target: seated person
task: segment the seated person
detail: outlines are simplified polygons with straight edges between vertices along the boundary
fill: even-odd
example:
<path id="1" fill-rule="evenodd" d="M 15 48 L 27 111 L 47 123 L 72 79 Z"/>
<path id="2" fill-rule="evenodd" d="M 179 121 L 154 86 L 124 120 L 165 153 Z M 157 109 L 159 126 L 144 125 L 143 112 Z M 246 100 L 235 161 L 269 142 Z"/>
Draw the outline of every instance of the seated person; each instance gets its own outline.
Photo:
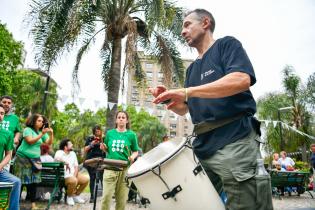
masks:
<path id="1" fill-rule="evenodd" d="M 79 172 L 78 162 L 76 154 L 72 150 L 73 145 L 70 139 L 65 139 L 60 142 L 59 149 L 56 153 L 55 155 L 55 159 L 56 161 L 60 161 L 65 163 L 65 184 L 67 187 L 67 204 L 72 206 L 76 203 L 85 203 L 85 199 L 84 201 L 80 196 L 80 195 L 88 184 L 89 184 L 89 177 Z"/>
<path id="2" fill-rule="evenodd" d="M 273 156 L 272 164 L 272 168 L 276 168 L 277 164 L 279 164 L 279 154 L 278 153 L 274 153 Z"/>
<path id="3" fill-rule="evenodd" d="M 41 157 L 40 155 L 41 162 L 54 162 L 54 158 L 49 154 L 49 149 L 50 149 L 49 145 L 45 144 L 43 144 L 40 146 L 41 152 Z"/>
<path id="4" fill-rule="evenodd" d="M 279 158 L 279 162 L 284 169 L 288 171 L 294 171 L 294 167 L 295 163 L 290 157 L 287 157 L 287 153 L 285 151 L 281 151 L 280 154 L 281 158 Z"/>
<path id="5" fill-rule="evenodd" d="M 40 148 L 41 152 L 41 157 L 40 155 L 41 162 L 54 162 L 54 158 L 49 154 L 49 150 L 50 148 L 48 144 L 41 144 Z M 44 200 L 45 199 L 45 195 L 47 192 L 51 192 L 51 188 L 50 188 L 39 186 L 38 188 L 37 186 L 36 197 L 38 199 Z"/>

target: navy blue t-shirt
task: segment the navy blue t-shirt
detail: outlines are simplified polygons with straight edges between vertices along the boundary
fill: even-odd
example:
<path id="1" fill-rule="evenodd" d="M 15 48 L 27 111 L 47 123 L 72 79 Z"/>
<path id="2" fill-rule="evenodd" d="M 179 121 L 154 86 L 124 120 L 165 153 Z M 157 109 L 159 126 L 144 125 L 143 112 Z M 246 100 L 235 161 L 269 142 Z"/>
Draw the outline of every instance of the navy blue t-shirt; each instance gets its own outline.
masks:
<path id="1" fill-rule="evenodd" d="M 215 121 L 235 116 L 241 113 L 246 113 L 246 115 L 240 119 L 201 135 L 196 138 L 193 143 L 194 150 L 198 158 L 205 159 L 209 157 L 224 146 L 248 135 L 252 129 L 251 118 L 256 113 L 256 104 L 251 92 L 248 90 L 232 96 L 221 98 L 212 99 L 198 98 L 189 98 L 188 103 L 188 108 L 194 124 L 204 121 Z M 197 86 L 213 82 L 232 72 L 243 72 L 250 75 L 251 85 L 255 84 L 256 80 L 252 65 L 241 43 L 233 37 L 223 37 L 225 38 L 218 39 L 207 51 L 202 58 L 194 61 L 187 69 L 186 76 L 185 87 L 190 87 Z"/>

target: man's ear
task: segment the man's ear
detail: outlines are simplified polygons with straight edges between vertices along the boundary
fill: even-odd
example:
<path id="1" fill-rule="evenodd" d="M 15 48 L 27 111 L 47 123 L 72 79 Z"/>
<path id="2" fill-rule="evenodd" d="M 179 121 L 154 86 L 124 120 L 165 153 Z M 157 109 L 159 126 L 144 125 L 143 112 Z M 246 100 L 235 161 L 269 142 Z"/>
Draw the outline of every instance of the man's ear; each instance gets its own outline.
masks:
<path id="1" fill-rule="evenodd" d="M 211 23 L 209 18 L 207 17 L 203 17 L 202 24 L 203 28 L 207 30 L 207 29 L 211 29 L 210 28 Z"/>

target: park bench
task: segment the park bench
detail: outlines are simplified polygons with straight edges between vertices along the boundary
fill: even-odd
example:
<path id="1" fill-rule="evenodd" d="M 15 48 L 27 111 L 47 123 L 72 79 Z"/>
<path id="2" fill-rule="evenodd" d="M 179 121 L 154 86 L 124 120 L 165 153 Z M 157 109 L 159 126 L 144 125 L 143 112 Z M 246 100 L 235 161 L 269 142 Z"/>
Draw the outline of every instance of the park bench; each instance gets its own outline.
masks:
<path id="1" fill-rule="evenodd" d="M 43 162 L 42 165 L 43 167 L 41 173 L 42 182 L 37 185 L 43 187 L 48 187 L 52 188 L 52 191 L 50 195 L 50 198 L 47 205 L 46 210 L 48 210 L 49 209 L 52 202 L 52 201 L 57 200 L 59 203 L 62 197 L 62 190 L 65 186 L 64 173 L 64 163 L 62 162 Z"/>
<path id="2" fill-rule="evenodd" d="M 292 187 L 296 187 L 298 195 L 303 194 L 307 189 L 306 185 L 309 177 L 309 173 L 307 172 L 293 171 L 277 171 L 271 170 L 273 171 L 270 171 L 272 190 L 273 188 L 273 193 L 280 198 L 280 194 L 277 189 L 280 188 Z M 313 199 L 313 195 L 308 191 L 310 194 Z"/>
<path id="3" fill-rule="evenodd" d="M 10 193 L 13 187 L 13 184 L 8 182 L 0 182 L 0 210 L 5 210 L 7 209 L 9 205 Z"/>

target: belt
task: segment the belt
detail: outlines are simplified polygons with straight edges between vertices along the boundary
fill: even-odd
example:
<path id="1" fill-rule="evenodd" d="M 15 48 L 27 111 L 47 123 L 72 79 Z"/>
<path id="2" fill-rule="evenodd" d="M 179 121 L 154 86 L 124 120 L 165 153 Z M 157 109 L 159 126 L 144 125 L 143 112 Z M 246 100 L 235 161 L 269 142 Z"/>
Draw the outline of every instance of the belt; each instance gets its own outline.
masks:
<path id="1" fill-rule="evenodd" d="M 223 126 L 239 119 L 246 115 L 246 113 L 241 113 L 237 115 L 230 118 L 227 118 L 219 120 L 213 121 L 203 121 L 199 123 L 194 125 L 193 133 L 197 135 L 200 135 L 208 132 L 215 129 Z"/>

